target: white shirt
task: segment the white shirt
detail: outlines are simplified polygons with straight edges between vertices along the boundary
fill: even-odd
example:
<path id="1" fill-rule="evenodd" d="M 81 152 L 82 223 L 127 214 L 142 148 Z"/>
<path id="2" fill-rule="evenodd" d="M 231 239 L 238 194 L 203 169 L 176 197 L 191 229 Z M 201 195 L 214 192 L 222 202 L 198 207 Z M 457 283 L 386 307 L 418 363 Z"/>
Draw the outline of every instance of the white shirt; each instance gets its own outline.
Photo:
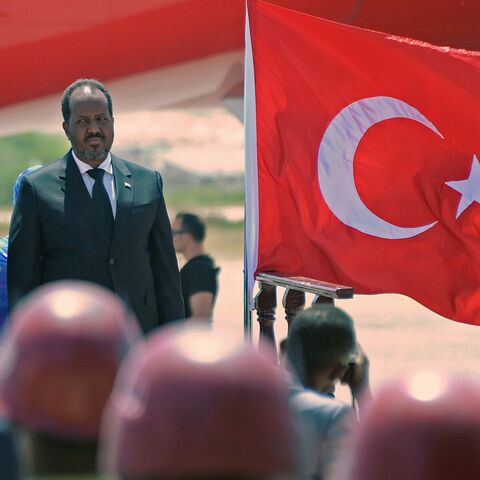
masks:
<path id="1" fill-rule="evenodd" d="M 116 214 L 116 195 L 113 171 L 110 152 L 107 157 L 97 168 L 103 169 L 105 173 L 103 177 L 103 183 L 110 200 L 114 219 Z M 73 157 L 79 169 L 85 185 L 91 198 L 95 181 L 87 172 L 92 169 L 92 167 L 78 158 L 72 149 Z"/>

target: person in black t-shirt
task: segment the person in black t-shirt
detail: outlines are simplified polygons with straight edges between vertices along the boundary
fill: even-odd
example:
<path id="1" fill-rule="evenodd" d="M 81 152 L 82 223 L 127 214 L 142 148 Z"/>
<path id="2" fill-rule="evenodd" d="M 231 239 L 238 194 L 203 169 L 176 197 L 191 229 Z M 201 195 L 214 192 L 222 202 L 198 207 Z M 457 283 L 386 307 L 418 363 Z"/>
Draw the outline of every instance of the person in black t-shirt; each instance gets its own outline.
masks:
<path id="1" fill-rule="evenodd" d="M 203 242 L 206 230 L 205 224 L 198 216 L 191 213 L 178 213 L 172 225 L 173 240 L 176 252 L 182 254 L 187 261 L 180 272 L 183 299 L 185 304 L 185 318 L 193 317 L 198 318 L 211 319 L 218 290 L 218 277 L 219 268 L 215 266 L 214 260 L 205 251 Z"/>

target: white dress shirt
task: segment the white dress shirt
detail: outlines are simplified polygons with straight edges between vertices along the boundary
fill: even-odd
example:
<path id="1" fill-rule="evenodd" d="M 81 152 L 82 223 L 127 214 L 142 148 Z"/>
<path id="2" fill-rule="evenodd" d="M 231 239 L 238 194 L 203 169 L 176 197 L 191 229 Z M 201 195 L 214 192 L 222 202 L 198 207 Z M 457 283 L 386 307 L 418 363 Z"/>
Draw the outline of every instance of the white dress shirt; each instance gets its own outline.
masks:
<path id="1" fill-rule="evenodd" d="M 108 153 L 107 157 L 97 168 L 103 169 L 105 173 L 103 177 L 103 183 L 110 200 L 114 219 L 116 214 L 116 197 L 114 177 L 110 153 Z M 90 196 L 92 197 L 93 188 L 95 181 L 87 172 L 92 169 L 92 167 L 78 158 L 72 149 L 73 157 L 79 169 L 85 185 Z"/>

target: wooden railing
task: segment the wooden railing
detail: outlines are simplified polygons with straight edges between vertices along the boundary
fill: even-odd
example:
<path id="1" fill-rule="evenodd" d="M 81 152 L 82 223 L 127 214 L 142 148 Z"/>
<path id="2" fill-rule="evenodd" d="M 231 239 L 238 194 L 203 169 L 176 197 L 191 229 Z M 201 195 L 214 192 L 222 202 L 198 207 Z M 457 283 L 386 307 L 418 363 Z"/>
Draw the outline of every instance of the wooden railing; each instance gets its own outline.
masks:
<path id="1" fill-rule="evenodd" d="M 278 274 L 263 273 L 259 273 L 256 278 L 259 283 L 259 291 L 255 297 L 255 309 L 257 313 L 257 317 L 260 327 L 260 344 L 267 341 L 276 351 L 275 331 L 274 327 L 277 304 L 277 296 L 276 291 L 278 286 L 285 289 L 282 300 L 282 304 L 285 311 L 285 318 L 289 327 L 293 319 L 297 313 L 304 309 L 306 302 L 306 293 L 311 293 L 315 295 L 312 305 L 319 304 L 334 304 L 335 299 L 349 299 L 354 297 L 354 289 L 350 287 L 323 282 L 301 277 L 289 277 Z"/>

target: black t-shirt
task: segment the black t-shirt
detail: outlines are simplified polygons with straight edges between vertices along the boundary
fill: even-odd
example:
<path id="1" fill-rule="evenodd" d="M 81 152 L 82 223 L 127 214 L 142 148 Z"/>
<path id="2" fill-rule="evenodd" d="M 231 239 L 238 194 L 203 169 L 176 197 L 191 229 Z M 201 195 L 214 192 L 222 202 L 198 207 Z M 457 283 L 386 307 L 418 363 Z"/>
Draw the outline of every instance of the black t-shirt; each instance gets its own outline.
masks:
<path id="1" fill-rule="evenodd" d="M 182 288 L 182 293 L 185 305 L 185 317 L 188 318 L 192 315 L 190 304 L 190 298 L 193 294 L 201 292 L 209 292 L 213 294 L 213 304 L 218 291 L 218 282 L 217 277 L 219 270 L 215 265 L 213 259 L 208 255 L 200 255 L 193 258 L 184 265 L 180 272 Z"/>

